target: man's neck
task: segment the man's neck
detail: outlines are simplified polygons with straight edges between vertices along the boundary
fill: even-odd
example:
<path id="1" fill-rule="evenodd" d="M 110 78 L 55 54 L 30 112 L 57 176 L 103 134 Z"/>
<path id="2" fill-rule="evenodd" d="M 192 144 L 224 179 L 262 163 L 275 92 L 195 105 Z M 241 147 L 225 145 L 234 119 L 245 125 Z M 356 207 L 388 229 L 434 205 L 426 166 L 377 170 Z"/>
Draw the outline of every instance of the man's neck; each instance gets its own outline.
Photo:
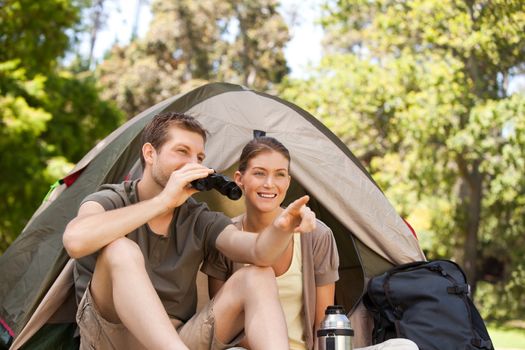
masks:
<path id="1" fill-rule="evenodd" d="M 161 192 L 162 188 L 151 178 L 146 176 L 139 181 L 137 185 L 137 194 L 140 201 L 148 200 L 153 198 Z M 174 214 L 174 210 L 170 210 L 163 214 L 153 218 L 148 221 L 147 223 L 151 230 L 156 234 L 161 236 L 165 236 L 168 234 L 168 230 L 169 226 Z"/>
<path id="2" fill-rule="evenodd" d="M 137 194 L 140 201 L 147 200 L 152 198 L 158 195 L 162 190 L 162 189 L 156 182 L 150 177 L 145 176 L 138 182 L 137 187 Z"/>

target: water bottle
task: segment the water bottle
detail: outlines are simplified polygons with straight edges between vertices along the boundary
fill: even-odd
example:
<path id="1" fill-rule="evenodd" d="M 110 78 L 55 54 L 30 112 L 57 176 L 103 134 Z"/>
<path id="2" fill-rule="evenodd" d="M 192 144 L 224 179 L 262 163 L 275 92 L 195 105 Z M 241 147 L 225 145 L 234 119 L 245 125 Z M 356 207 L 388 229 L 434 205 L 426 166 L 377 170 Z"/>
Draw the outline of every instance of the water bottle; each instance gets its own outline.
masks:
<path id="1" fill-rule="evenodd" d="M 351 328 L 350 322 L 345 313 L 343 306 L 339 305 L 334 305 L 332 306 L 328 306 L 325 312 L 325 317 L 321 323 L 320 327 L 317 331 L 318 345 L 319 350 L 352 350 L 351 337 L 355 334 Z"/>

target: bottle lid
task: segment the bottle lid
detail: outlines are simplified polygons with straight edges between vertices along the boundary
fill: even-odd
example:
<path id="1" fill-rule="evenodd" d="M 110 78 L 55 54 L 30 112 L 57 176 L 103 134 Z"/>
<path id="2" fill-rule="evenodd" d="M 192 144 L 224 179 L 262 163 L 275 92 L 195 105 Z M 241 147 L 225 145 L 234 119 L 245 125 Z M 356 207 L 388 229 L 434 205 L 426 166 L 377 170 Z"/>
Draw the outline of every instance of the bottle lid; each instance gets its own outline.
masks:
<path id="1" fill-rule="evenodd" d="M 325 311 L 325 315 L 334 314 L 346 314 L 343 306 L 341 305 L 330 305 L 332 306 L 328 306 Z"/>
<path id="2" fill-rule="evenodd" d="M 350 321 L 347 316 L 342 305 L 333 305 L 327 307 L 325 311 L 325 317 L 321 323 L 320 326 L 321 329 L 351 329 Z"/>

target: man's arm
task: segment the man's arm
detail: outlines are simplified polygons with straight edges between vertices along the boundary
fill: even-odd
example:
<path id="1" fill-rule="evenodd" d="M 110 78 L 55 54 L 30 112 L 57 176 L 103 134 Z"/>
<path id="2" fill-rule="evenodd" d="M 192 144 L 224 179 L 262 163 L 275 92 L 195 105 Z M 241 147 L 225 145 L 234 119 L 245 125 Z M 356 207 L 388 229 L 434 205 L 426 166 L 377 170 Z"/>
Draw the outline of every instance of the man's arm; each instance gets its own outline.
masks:
<path id="1" fill-rule="evenodd" d="M 93 253 L 119 238 L 123 237 L 132 231 L 156 217 L 166 213 L 181 205 L 191 195 L 198 191 L 188 186 L 191 181 L 205 177 L 214 170 L 195 163 L 189 163 L 171 174 L 170 178 L 162 192 L 151 198 L 129 206 L 107 211 L 99 203 L 92 201 L 85 202 L 80 208 L 78 214 L 66 227 L 63 237 L 63 243 L 66 250 L 72 258 L 79 258 Z"/>
<path id="2" fill-rule="evenodd" d="M 154 217 L 166 212 L 168 208 L 157 196 L 152 199 L 144 201 L 130 206 L 113 210 L 105 211 L 100 203 L 92 201 L 85 202 L 80 208 L 77 215 L 66 227 L 63 237 L 63 243 L 66 250 L 71 257 L 77 259 L 93 253 L 117 239 L 125 236 Z"/>
<path id="3" fill-rule="evenodd" d="M 316 224 L 315 215 L 306 205 L 309 199 L 309 196 L 303 196 L 289 205 L 274 221 L 272 224 L 259 234 L 246 232 L 242 232 L 232 225 L 227 226 L 218 236 L 216 242 L 217 248 L 227 256 L 234 261 L 254 264 L 260 266 L 271 266 L 281 255 L 285 250 L 294 232 L 304 233 L 313 231 Z"/>

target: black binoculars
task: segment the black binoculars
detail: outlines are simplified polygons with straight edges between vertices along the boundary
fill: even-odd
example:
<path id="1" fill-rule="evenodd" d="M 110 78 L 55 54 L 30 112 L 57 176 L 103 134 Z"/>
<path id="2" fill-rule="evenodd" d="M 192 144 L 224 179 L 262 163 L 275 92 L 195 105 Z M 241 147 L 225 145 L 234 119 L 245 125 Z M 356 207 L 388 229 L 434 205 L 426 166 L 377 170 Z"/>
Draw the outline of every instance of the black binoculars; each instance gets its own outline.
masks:
<path id="1" fill-rule="evenodd" d="M 191 182 L 192 187 L 200 191 L 208 191 L 212 189 L 215 189 L 222 194 L 233 200 L 238 200 L 242 195 L 242 191 L 237 185 L 237 184 L 226 176 L 218 173 L 213 173 L 204 178 L 198 179 Z"/>

